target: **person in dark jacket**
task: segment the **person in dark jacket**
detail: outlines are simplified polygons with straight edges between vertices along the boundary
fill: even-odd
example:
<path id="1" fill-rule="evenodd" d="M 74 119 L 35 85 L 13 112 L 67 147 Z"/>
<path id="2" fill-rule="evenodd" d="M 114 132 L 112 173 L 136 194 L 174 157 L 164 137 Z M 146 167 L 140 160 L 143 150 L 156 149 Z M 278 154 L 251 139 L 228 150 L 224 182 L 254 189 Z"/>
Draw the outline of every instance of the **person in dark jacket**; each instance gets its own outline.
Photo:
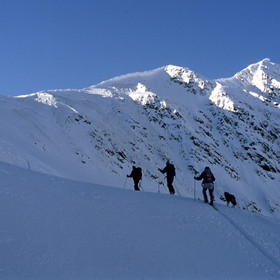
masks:
<path id="1" fill-rule="evenodd" d="M 174 165 L 169 162 L 169 160 L 168 159 L 166 165 L 164 169 L 157 169 L 162 173 L 166 173 L 167 175 L 167 184 L 170 194 L 174 195 L 175 193 L 175 191 L 172 184 L 175 176 L 176 176 L 175 168 Z"/>
<path id="2" fill-rule="evenodd" d="M 205 167 L 204 171 L 203 171 L 199 177 L 194 177 L 195 180 L 203 180 L 202 182 L 203 192 L 202 190 L 203 194 L 205 203 L 208 203 L 208 200 L 206 192 L 208 188 L 210 199 L 210 205 L 213 205 L 214 199 L 214 194 L 213 196 L 214 188 L 214 184 L 215 178 L 209 167 Z"/>
<path id="3" fill-rule="evenodd" d="M 127 175 L 127 177 L 132 177 L 134 181 L 134 188 L 136 191 L 140 191 L 138 184 L 139 182 L 142 178 L 142 170 L 139 166 L 137 169 L 134 165 L 132 171 L 130 175 Z"/>

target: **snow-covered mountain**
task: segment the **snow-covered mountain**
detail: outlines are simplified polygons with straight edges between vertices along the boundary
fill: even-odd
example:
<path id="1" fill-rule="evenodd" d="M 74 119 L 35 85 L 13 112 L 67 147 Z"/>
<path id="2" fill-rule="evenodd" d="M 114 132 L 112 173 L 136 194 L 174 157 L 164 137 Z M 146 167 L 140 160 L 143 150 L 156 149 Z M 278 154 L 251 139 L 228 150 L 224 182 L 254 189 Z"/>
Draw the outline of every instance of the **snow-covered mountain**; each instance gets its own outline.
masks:
<path id="1" fill-rule="evenodd" d="M 159 182 L 161 192 L 167 193 L 167 189 L 163 185 L 164 177 L 158 174 L 158 167 L 164 167 L 167 158 L 174 163 L 177 175 L 175 181 L 176 186 L 182 196 L 193 197 L 194 187 L 193 177 L 207 166 L 211 168 L 216 178 L 215 191 L 216 203 L 222 202 L 220 198 L 225 190 L 236 195 L 239 207 L 268 215 L 280 216 L 280 154 L 279 124 L 280 110 L 280 66 L 267 59 L 264 60 L 250 66 L 230 78 L 210 80 L 186 68 L 171 65 L 147 72 L 124 75 L 84 89 L 50 90 L 17 97 L 0 96 L 0 161 L 68 179 L 120 187 L 132 188 L 132 181 L 125 182 L 126 176 L 131 170 L 132 165 L 141 166 L 143 170 L 142 188 L 148 192 L 157 192 Z M 201 198 L 200 187 L 197 183 L 196 191 Z"/>

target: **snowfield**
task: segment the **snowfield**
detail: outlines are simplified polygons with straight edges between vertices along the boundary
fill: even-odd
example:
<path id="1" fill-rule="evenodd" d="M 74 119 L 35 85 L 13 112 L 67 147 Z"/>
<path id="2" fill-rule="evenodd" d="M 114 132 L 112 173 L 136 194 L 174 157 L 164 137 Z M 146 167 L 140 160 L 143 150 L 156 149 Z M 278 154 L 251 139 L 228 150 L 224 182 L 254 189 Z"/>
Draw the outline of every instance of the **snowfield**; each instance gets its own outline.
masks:
<path id="1" fill-rule="evenodd" d="M 20 168 L 0 162 L 0 205 L 1 209 L 0 220 L 0 279 L 217 279 L 280 279 L 280 235 L 280 225 L 278 220 L 260 215 L 218 204 L 218 211 L 200 201 L 182 197 L 163 194 L 131 191 L 133 182 L 127 184 L 126 190 L 68 180 Z"/>

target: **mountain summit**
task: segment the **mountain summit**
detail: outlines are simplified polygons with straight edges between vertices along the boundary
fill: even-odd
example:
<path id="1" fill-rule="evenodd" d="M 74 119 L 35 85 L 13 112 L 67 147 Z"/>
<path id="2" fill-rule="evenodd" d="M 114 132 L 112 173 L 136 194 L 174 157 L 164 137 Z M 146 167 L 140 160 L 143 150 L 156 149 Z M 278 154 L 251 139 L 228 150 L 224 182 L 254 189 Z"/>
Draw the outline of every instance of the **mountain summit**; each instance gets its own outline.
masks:
<path id="1" fill-rule="evenodd" d="M 157 192 L 160 185 L 161 191 L 167 193 L 167 188 L 163 186 L 164 178 L 159 177 L 158 168 L 164 166 L 167 159 L 174 163 L 177 175 L 175 183 L 181 195 L 192 197 L 194 188 L 193 177 L 202 171 L 206 165 L 210 166 L 216 178 L 215 199 L 218 204 L 225 190 L 236 195 L 239 207 L 268 215 L 280 216 L 279 200 L 280 160 L 279 118 L 280 100 L 280 66 L 266 59 L 249 66 L 232 77 L 224 79 L 210 80 L 187 68 L 170 65 L 146 72 L 123 75 L 84 89 L 76 90 L 51 90 L 18 97 L 0 97 L 0 126 L 1 130 L 0 161 L 65 178 L 120 187 L 132 187 L 132 183 L 124 185 L 126 175 L 130 172 L 132 165 L 142 166 L 143 178 L 142 186 L 145 191 Z"/>
<path id="2" fill-rule="evenodd" d="M 250 66 L 233 76 L 248 85 L 252 85 L 256 87 L 263 92 L 269 93 L 273 96 L 279 98 L 280 78 L 280 66 L 270 61 L 270 59 L 264 59 L 258 63 L 250 65 Z"/>

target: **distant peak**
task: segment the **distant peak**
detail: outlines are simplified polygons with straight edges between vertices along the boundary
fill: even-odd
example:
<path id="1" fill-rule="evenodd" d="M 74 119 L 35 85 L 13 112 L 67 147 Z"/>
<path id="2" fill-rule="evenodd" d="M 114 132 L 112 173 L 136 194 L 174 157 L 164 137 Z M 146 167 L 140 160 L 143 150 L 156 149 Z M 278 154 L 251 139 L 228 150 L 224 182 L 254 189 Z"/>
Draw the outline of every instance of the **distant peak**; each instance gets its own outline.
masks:
<path id="1" fill-rule="evenodd" d="M 261 62 L 271 62 L 270 58 L 266 58 L 260 61 Z"/>
<path id="2" fill-rule="evenodd" d="M 234 77 L 239 78 L 240 76 L 244 76 L 244 75 L 251 80 L 250 77 L 253 78 L 253 77 L 256 73 L 261 71 L 264 72 L 271 72 L 271 69 L 275 67 L 278 68 L 279 68 L 276 63 L 270 62 L 272 61 L 268 58 L 266 58 L 256 63 L 251 64 L 247 67 L 236 74 L 235 75 Z"/>
<path id="3" fill-rule="evenodd" d="M 257 66 L 260 67 L 264 67 L 265 69 L 268 68 L 272 67 L 276 65 L 276 63 L 274 63 L 268 58 L 266 58 L 262 60 L 255 64 L 259 65 Z"/>
<path id="4" fill-rule="evenodd" d="M 182 67 L 173 65 L 168 65 L 164 67 L 164 71 L 172 78 L 181 76 L 181 77 L 186 75 L 190 75 L 191 73 L 195 73 L 195 72 L 186 67 Z"/>
<path id="5" fill-rule="evenodd" d="M 246 68 L 257 68 L 265 66 L 272 67 L 276 65 L 277 65 L 277 64 L 271 61 L 270 58 L 266 58 L 256 63 L 250 65 Z"/>
<path id="6" fill-rule="evenodd" d="M 268 92 L 272 93 L 275 90 L 279 90 L 280 86 L 280 65 L 272 62 L 268 57 L 258 62 L 250 65 L 235 75 L 233 76 L 244 84 L 253 85 L 259 89 L 264 92 Z"/>
<path id="7" fill-rule="evenodd" d="M 164 67 L 165 71 L 171 71 L 174 70 L 172 71 L 176 70 L 174 71 L 178 70 L 176 71 L 181 70 L 185 70 L 185 68 L 180 66 L 172 65 L 168 65 Z"/>

